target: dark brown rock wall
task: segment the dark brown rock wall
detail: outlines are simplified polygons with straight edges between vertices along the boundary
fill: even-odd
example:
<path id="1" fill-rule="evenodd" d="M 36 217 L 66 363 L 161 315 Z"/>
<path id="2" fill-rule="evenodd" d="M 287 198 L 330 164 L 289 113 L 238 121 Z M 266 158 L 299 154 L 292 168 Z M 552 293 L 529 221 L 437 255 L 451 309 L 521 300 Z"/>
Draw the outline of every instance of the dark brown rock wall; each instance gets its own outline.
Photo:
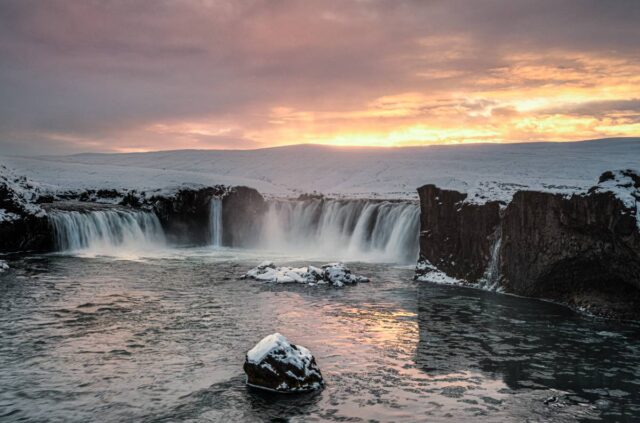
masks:
<path id="1" fill-rule="evenodd" d="M 16 220 L 0 222 L 0 252 L 15 252 L 26 251 L 43 252 L 50 251 L 53 247 L 53 233 L 45 217 L 26 216 Z"/>
<path id="2" fill-rule="evenodd" d="M 481 278 L 490 260 L 492 246 L 495 241 L 495 234 L 500 222 L 500 208 L 498 202 L 490 202 L 483 206 L 463 203 L 466 195 L 456 191 L 444 190 L 438 188 L 433 185 L 426 185 L 418 189 L 420 197 L 421 211 L 420 257 L 426 259 L 438 268 L 451 276 L 473 282 Z"/>
<path id="3" fill-rule="evenodd" d="M 636 221 L 635 210 L 631 210 L 610 192 L 592 191 L 588 194 L 569 197 L 550 193 L 522 191 L 515 194 L 511 203 L 501 212 L 498 204 L 473 205 L 464 203 L 465 195 L 458 192 L 438 189 L 431 184 L 418 189 L 421 201 L 420 257 L 448 275 L 475 284 L 486 272 L 491 256 L 491 248 L 498 236 L 501 240 L 499 255 L 499 284 L 507 292 L 533 297 L 549 299 L 589 310 L 598 314 L 629 318 L 640 318 L 640 233 Z"/>
<path id="4" fill-rule="evenodd" d="M 253 246 L 258 242 L 263 220 L 267 207 L 265 200 L 257 190 L 248 187 L 240 186 L 232 189 L 222 200 L 222 218 L 223 226 L 222 243 L 224 246 L 237 247 L 249 247 Z"/>
<path id="5" fill-rule="evenodd" d="M 171 244 L 184 244 L 207 245 L 210 241 L 209 224 L 211 199 L 215 196 L 225 195 L 226 188 L 221 186 L 196 189 L 186 189 L 178 191 L 175 195 L 168 197 L 152 197 L 149 202 L 160 220 L 168 240 Z"/>
<path id="6" fill-rule="evenodd" d="M 508 291 L 522 295 L 552 299 L 588 309 L 594 306 L 621 316 L 632 315 L 640 311 L 640 250 L 640 237 L 635 218 L 612 193 L 596 193 L 584 196 L 576 195 L 569 198 L 547 193 L 533 192 L 518 192 L 505 211 L 502 223 L 501 270 L 504 288 Z"/>

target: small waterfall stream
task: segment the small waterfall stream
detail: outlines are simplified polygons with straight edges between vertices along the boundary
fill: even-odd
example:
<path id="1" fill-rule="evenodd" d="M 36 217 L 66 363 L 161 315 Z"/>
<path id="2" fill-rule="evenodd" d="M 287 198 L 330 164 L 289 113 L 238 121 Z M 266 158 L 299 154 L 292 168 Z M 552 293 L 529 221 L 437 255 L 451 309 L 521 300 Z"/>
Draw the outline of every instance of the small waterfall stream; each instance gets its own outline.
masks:
<path id="1" fill-rule="evenodd" d="M 83 212 L 75 211 L 55 211 L 50 213 L 50 221 L 54 230 L 56 250 L 74 252 L 81 251 L 88 254 L 119 256 L 124 252 L 141 251 L 147 251 L 163 246 L 165 242 L 164 232 L 157 216 L 153 212 L 116 209 Z"/>
<path id="2" fill-rule="evenodd" d="M 369 260 L 402 263 L 415 263 L 418 254 L 419 220 L 420 211 L 419 205 L 411 202 L 400 202 L 357 200 L 325 200 L 316 199 L 301 201 L 274 200 L 270 203 L 265 219 L 259 245 L 266 249 L 277 251 L 308 254 L 318 257 L 334 257 L 341 260 Z"/>
<path id="3" fill-rule="evenodd" d="M 222 234 L 223 230 L 222 213 L 222 200 L 216 196 L 211 199 L 210 210 L 210 235 L 211 245 L 214 247 L 222 247 Z"/>
<path id="4" fill-rule="evenodd" d="M 500 291 L 500 256 L 501 238 L 499 232 L 493 245 L 492 248 L 490 260 L 486 270 L 480 282 L 480 286 L 484 289 L 492 291 Z"/>

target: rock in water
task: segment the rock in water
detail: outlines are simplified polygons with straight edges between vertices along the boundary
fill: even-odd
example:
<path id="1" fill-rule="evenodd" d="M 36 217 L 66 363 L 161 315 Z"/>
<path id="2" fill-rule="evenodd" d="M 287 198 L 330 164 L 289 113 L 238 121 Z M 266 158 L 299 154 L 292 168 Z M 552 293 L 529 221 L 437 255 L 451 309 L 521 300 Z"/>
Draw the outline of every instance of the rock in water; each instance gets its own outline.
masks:
<path id="1" fill-rule="evenodd" d="M 323 279 L 335 286 L 340 287 L 344 286 L 346 284 L 352 284 L 362 282 L 369 282 L 369 279 L 365 277 L 353 275 L 350 270 L 340 262 L 327 264 L 322 266 L 323 272 Z"/>
<path id="2" fill-rule="evenodd" d="M 295 393 L 306 392 L 322 388 L 324 383 L 321 373 L 311 352 L 304 347 L 292 344 L 282 335 L 278 333 L 274 333 L 265 337 L 253 348 L 247 353 L 243 371 L 247 374 L 247 384 L 253 387 L 284 393 Z"/>
<path id="3" fill-rule="evenodd" d="M 321 269 L 313 266 L 302 267 L 298 268 L 286 267 L 277 267 L 270 261 L 264 261 L 256 267 L 248 271 L 243 277 L 271 283 L 305 283 L 311 285 L 329 284 L 335 287 L 342 287 L 346 284 L 354 284 L 362 282 L 369 282 L 368 278 L 352 274 L 350 270 L 343 264 L 339 262 L 323 265 Z"/>

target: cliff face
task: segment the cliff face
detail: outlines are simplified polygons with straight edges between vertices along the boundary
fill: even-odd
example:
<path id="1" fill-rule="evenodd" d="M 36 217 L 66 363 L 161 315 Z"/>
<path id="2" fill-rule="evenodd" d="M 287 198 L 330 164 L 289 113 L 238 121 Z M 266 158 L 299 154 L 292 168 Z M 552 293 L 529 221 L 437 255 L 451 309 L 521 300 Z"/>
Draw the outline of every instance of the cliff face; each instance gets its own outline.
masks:
<path id="1" fill-rule="evenodd" d="M 490 247 L 499 238 L 497 284 L 504 291 L 526 296 L 555 300 L 599 314 L 627 318 L 640 318 L 640 234 L 635 209 L 611 192 L 595 188 L 589 194 L 566 197 L 550 193 L 523 191 L 515 194 L 510 204 L 501 212 L 497 203 L 469 205 L 463 203 L 464 195 L 442 190 L 429 185 L 419 189 L 422 210 L 420 243 L 421 257 L 446 274 L 472 284 L 477 283 L 486 273 L 491 261 Z"/>
<path id="2" fill-rule="evenodd" d="M 433 265 L 450 276 L 472 282 L 478 281 L 482 276 L 489 262 L 493 245 L 500 220 L 500 208 L 498 202 L 491 202 L 481 206 L 463 203 L 466 195 L 456 191 L 444 190 L 438 188 L 433 185 L 427 185 L 417 189 L 420 197 L 421 213 L 420 257 L 426 259 Z"/>
<path id="3" fill-rule="evenodd" d="M 0 173 L 0 252 L 33 251 L 45 251 L 50 250 L 53 244 L 53 238 L 44 211 L 34 202 L 38 200 L 38 192 L 24 179 L 19 179 L 8 178 Z"/>
<path id="4" fill-rule="evenodd" d="M 507 291 L 528 296 L 548 298 L 600 312 L 624 316 L 640 315 L 640 237 L 635 218 L 612 193 L 593 193 L 589 195 L 566 198 L 557 195 L 534 192 L 521 192 L 516 194 L 505 212 L 502 223 L 501 270 L 503 285 Z"/>
<path id="5" fill-rule="evenodd" d="M 60 198 L 33 195 L 29 198 L 23 198 L 25 194 L 0 180 L 0 252 L 38 251 L 43 252 L 53 251 L 54 245 L 54 233 L 46 212 L 37 202 L 47 201 L 46 209 L 88 212 L 116 206 L 152 210 L 158 216 L 168 242 L 174 245 L 207 245 L 211 243 L 211 202 L 213 198 L 222 198 L 223 236 L 222 245 L 240 247 L 253 245 L 257 239 L 266 207 L 263 197 L 254 189 L 246 187 L 229 188 L 221 185 L 196 189 L 186 188 L 167 195 L 130 192 L 126 193 L 106 191 L 106 195 L 99 191 L 86 191 L 79 193 L 69 193 Z"/>
<path id="6" fill-rule="evenodd" d="M 159 218 L 168 241 L 173 244 L 184 244 L 207 245 L 210 241 L 209 227 L 211 199 L 226 194 L 226 186 L 216 186 L 197 189 L 183 189 L 171 196 L 155 196 L 147 200 Z"/>
<path id="7" fill-rule="evenodd" d="M 211 242 L 210 224 L 211 214 L 211 202 L 213 197 L 222 198 L 222 245 L 230 247 L 243 247 L 250 246 L 255 242 L 266 206 L 265 201 L 258 191 L 252 188 L 242 186 L 230 188 L 223 186 L 216 186 L 196 190 L 192 189 L 185 189 L 170 197 L 152 197 L 149 201 L 160 220 L 165 231 L 168 241 L 175 244 L 187 244 L 206 245 Z"/>
<path id="8" fill-rule="evenodd" d="M 248 187 L 241 186 L 232 188 L 228 194 L 222 198 L 222 216 L 223 226 L 222 243 L 225 246 L 236 247 L 251 247 L 258 241 L 258 237 L 263 220 L 267 207 L 265 200 L 257 190 Z"/>
<path id="9" fill-rule="evenodd" d="M 11 221 L 4 221 L 0 222 L 0 253 L 25 251 L 44 252 L 50 251 L 53 247 L 53 236 L 46 217 L 28 216 L 24 216 Z"/>

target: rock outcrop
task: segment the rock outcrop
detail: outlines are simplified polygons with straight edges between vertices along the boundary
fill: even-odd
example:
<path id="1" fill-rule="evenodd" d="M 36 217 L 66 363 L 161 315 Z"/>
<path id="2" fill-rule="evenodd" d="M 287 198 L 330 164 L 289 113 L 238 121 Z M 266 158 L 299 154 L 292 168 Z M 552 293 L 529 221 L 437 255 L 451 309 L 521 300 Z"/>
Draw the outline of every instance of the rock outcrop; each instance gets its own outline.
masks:
<path id="1" fill-rule="evenodd" d="M 267 208 L 266 202 L 260 193 L 256 190 L 252 188 L 241 186 L 231 188 L 231 190 L 222 198 L 222 219 L 224 228 L 222 238 L 222 245 L 232 247 L 251 247 L 257 243 L 262 225 L 263 218 Z"/>
<path id="2" fill-rule="evenodd" d="M 481 284 L 487 276 L 487 270 L 497 263 L 497 287 L 507 292 L 557 301 L 601 315 L 635 319 L 640 318 L 640 235 L 637 205 L 640 180 L 631 170 L 620 173 L 605 172 L 598 186 L 585 193 L 568 197 L 551 193 L 524 191 L 516 193 L 510 203 L 501 211 L 499 203 L 466 204 L 464 194 L 439 189 L 429 184 L 419 189 L 422 210 L 420 244 L 420 272 L 435 270 L 470 284 Z"/>
<path id="3" fill-rule="evenodd" d="M 449 275 L 459 279 L 476 281 L 482 276 L 487 265 L 500 221 L 500 206 L 498 202 L 491 202 L 484 205 L 468 204 L 464 202 L 467 195 L 456 191 L 438 189 L 433 185 L 426 185 L 418 189 L 421 209 L 420 253 L 433 265 Z"/>
<path id="4" fill-rule="evenodd" d="M 244 365 L 244 370 L 247 375 L 247 384 L 253 387 L 283 393 L 298 393 L 316 390 L 325 386 L 321 373 L 313 356 L 309 350 L 304 347 L 292 344 L 282 335 L 278 333 L 274 333 L 265 337 L 253 348 L 247 353 Z"/>
<path id="5" fill-rule="evenodd" d="M 46 251 L 52 248 L 53 242 L 53 236 L 48 224 L 45 211 L 37 204 L 40 197 L 39 188 L 23 177 L 15 176 L 5 166 L 0 166 L 0 252 L 33 251 Z"/>
<path id="6" fill-rule="evenodd" d="M 270 261 L 265 261 L 247 272 L 243 277 L 270 283 L 301 283 L 311 285 L 330 285 L 336 287 L 341 287 L 348 285 L 365 282 L 369 282 L 368 278 L 352 274 L 350 270 L 342 263 L 331 263 L 324 265 L 320 268 L 313 266 L 307 266 L 298 268 L 286 267 L 277 267 Z"/>
<path id="7" fill-rule="evenodd" d="M 221 198 L 223 246 L 244 247 L 254 245 L 258 240 L 266 206 L 264 199 L 255 189 L 244 187 L 230 187 L 219 185 L 208 187 L 184 187 L 144 192 L 111 189 L 50 192 L 42 191 L 38 185 L 12 173 L 8 168 L 0 165 L 0 252 L 12 252 L 29 251 L 48 252 L 55 248 L 55 233 L 46 210 L 69 212 L 87 212 L 112 207 L 122 207 L 128 209 L 140 209 L 154 212 L 160 221 L 168 243 L 175 245 L 208 245 L 212 242 L 211 225 L 212 199 Z"/>
<path id="8" fill-rule="evenodd" d="M 165 232 L 168 242 L 172 244 L 208 245 L 210 241 L 210 235 L 207 229 L 210 223 L 210 207 L 212 198 L 225 195 L 228 191 L 225 186 L 219 185 L 212 187 L 205 187 L 196 189 L 192 188 L 181 189 L 171 195 L 153 195 L 144 200 L 144 204 L 150 206 L 159 218 Z"/>

